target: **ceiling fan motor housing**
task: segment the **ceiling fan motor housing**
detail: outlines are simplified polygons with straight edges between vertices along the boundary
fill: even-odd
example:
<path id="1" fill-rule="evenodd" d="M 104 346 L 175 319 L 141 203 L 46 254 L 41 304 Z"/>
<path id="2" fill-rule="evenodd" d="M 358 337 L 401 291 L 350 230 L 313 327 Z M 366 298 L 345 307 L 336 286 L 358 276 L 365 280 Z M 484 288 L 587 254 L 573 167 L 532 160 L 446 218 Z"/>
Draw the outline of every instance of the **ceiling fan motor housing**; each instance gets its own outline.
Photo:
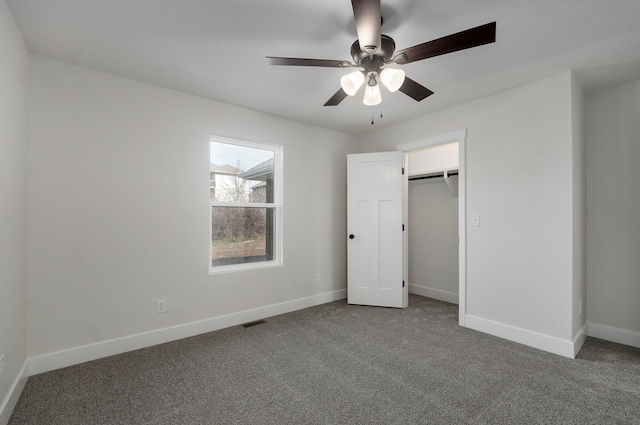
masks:
<path id="1" fill-rule="evenodd" d="M 355 63 L 363 67 L 367 73 L 373 71 L 378 72 L 384 63 L 390 61 L 395 49 L 395 41 L 390 37 L 383 34 L 381 37 L 381 47 L 378 52 L 370 58 L 369 54 L 360 48 L 359 40 L 357 40 L 352 44 L 350 52 Z"/>

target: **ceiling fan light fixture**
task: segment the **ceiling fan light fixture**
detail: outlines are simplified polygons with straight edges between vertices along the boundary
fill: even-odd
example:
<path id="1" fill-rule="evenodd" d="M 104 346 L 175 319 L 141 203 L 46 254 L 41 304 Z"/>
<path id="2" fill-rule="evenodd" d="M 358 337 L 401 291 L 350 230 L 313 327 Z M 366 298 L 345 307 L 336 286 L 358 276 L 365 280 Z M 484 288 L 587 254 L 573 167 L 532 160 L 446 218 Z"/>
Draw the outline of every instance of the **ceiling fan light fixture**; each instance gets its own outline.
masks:
<path id="1" fill-rule="evenodd" d="M 395 92 L 403 85 L 405 77 L 405 71 L 392 68 L 384 68 L 380 74 L 380 80 L 387 88 L 391 92 Z"/>
<path id="2" fill-rule="evenodd" d="M 357 71 L 344 76 L 343 76 L 340 81 L 342 89 L 347 93 L 347 95 L 351 96 L 355 95 L 355 94 L 365 81 L 365 77 L 361 71 Z"/>
<path id="3" fill-rule="evenodd" d="M 379 84 L 376 84 L 371 86 L 369 85 L 365 88 L 365 92 L 364 96 L 363 103 L 368 106 L 374 106 L 380 104 L 382 100 Z"/>

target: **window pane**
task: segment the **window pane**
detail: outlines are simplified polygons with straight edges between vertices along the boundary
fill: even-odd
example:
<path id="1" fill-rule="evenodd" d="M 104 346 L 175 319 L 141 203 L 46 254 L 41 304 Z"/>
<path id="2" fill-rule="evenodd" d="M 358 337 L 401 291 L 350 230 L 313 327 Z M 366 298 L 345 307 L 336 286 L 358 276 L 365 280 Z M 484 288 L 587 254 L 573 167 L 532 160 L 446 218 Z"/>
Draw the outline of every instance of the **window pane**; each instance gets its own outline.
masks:
<path id="1" fill-rule="evenodd" d="M 212 266 L 217 266 L 274 260 L 274 208 L 232 207 L 212 207 Z"/>
<path id="2" fill-rule="evenodd" d="M 273 188 L 275 153 L 271 150 L 242 146 L 229 143 L 217 142 L 212 141 L 210 159 L 210 200 L 214 202 L 221 202 L 260 203 L 273 202 Z"/>

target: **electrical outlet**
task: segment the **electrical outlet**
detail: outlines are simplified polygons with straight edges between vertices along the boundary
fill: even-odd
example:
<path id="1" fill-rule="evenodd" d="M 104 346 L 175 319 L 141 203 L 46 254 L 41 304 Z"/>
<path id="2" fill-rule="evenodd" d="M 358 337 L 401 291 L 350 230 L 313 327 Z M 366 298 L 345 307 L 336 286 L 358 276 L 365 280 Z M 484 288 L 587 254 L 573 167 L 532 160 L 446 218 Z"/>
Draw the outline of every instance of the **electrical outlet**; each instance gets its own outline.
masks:
<path id="1" fill-rule="evenodd" d="M 157 300 L 156 311 L 157 314 L 164 313 L 167 311 L 167 306 L 166 299 L 159 299 L 161 300 Z"/>
<path id="2" fill-rule="evenodd" d="M 321 282 L 321 277 L 320 273 L 317 273 L 315 276 L 315 284 L 320 284 Z"/>

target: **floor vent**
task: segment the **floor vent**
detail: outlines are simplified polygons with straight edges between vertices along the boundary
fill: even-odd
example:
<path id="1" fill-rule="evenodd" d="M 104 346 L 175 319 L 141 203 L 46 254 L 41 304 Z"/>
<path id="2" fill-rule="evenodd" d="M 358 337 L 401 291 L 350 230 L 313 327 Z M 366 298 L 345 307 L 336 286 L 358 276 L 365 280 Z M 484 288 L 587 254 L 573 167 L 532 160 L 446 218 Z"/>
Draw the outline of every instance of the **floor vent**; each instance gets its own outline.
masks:
<path id="1" fill-rule="evenodd" d="M 267 322 L 264 320 L 257 320 L 257 321 L 246 323 L 242 325 L 243 327 L 247 328 L 252 327 L 258 325 L 264 324 Z"/>

